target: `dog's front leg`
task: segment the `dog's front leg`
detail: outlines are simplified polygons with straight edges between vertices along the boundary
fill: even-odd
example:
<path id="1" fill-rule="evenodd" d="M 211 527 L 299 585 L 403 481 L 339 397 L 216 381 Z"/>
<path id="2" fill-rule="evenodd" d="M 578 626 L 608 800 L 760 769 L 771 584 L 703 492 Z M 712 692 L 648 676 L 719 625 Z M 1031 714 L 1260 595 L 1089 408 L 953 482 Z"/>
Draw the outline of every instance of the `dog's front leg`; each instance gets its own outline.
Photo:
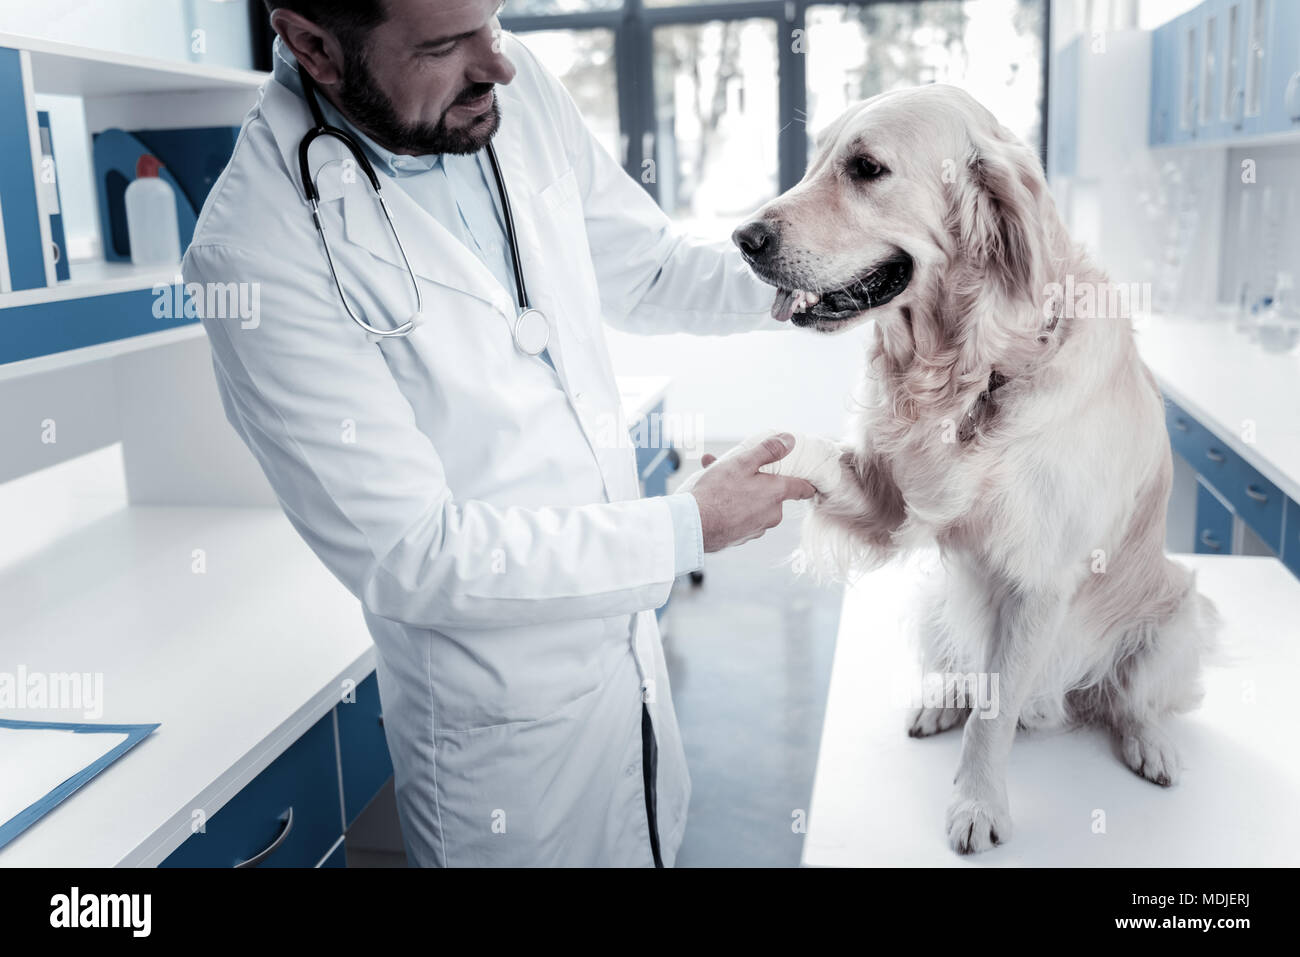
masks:
<path id="1" fill-rule="evenodd" d="M 906 519 L 906 508 L 902 494 L 894 481 L 888 466 L 878 455 L 857 453 L 851 446 L 841 445 L 839 461 L 842 476 L 830 492 L 817 494 L 803 530 L 803 549 L 814 565 L 846 574 L 852 566 L 870 567 L 886 560 L 896 551 L 892 536 Z"/>
<path id="2" fill-rule="evenodd" d="M 993 637 L 986 686 L 993 692 L 989 700 L 979 702 L 966 721 L 952 801 L 947 812 L 946 828 L 951 847 L 962 854 L 984 851 L 1011 838 L 1011 822 L 1004 775 L 1022 707 L 1028 699 L 1040 671 L 1055 642 L 1067 605 L 1065 593 L 1049 586 L 1015 591 L 1002 601 Z"/>

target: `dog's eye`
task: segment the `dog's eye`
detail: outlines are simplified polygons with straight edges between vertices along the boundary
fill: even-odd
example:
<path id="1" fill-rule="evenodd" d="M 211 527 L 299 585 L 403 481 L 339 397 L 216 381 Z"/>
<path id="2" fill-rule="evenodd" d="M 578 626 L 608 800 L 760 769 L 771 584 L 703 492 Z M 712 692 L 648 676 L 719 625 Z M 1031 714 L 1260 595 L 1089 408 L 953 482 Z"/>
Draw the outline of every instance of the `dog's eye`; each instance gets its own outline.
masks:
<path id="1" fill-rule="evenodd" d="M 869 156 L 861 155 L 850 159 L 846 170 L 852 179 L 866 181 L 878 179 L 889 171 Z"/>

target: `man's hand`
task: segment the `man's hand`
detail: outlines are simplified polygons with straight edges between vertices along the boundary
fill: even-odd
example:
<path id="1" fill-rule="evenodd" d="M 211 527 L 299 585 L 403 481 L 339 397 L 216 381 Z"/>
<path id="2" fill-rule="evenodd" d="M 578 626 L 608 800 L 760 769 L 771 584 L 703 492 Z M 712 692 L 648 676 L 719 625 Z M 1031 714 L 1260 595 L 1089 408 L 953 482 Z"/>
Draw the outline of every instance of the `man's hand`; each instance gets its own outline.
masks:
<path id="1" fill-rule="evenodd" d="M 720 460 L 709 454 L 702 459 L 704 468 L 688 478 L 678 490 L 694 495 L 700 512 L 705 552 L 712 552 L 757 538 L 782 521 L 782 502 L 788 499 L 809 499 L 816 493 L 814 485 L 802 479 L 759 472 L 760 467 L 779 460 L 789 453 L 796 441 L 788 432 L 770 436 L 755 445 L 741 445 L 729 451 Z"/>

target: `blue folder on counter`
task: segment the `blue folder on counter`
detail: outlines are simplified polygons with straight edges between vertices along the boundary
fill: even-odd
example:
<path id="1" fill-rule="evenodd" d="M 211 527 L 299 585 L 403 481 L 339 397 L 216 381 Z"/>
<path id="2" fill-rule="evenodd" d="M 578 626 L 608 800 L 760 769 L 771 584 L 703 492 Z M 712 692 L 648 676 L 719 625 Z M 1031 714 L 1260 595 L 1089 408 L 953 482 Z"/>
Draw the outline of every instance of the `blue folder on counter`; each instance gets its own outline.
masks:
<path id="1" fill-rule="evenodd" d="M 0 822 L 0 849 L 151 734 L 160 724 L 133 724 L 123 725 L 47 722 L 0 719 L 0 729 L 23 731 L 38 730 L 54 730 L 77 734 L 109 734 L 126 735 L 125 739 L 54 787 L 46 794 L 6 821 Z"/>

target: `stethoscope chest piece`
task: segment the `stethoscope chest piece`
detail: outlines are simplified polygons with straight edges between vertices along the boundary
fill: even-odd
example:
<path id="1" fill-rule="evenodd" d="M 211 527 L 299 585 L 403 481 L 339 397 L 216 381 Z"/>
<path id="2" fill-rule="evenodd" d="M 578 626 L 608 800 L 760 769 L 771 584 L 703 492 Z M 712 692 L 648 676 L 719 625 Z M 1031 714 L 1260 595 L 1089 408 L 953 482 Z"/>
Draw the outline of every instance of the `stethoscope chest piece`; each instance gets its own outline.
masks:
<path id="1" fill-rule="evenodd" d="M 544 314 L 538 309 L 529 307 L 522 310 L 515 320 L 513 328 L 513 337 L 516 348 L 525 355 L 538 356 L 548 347 L 550 335 L 550 327 Z"/>

